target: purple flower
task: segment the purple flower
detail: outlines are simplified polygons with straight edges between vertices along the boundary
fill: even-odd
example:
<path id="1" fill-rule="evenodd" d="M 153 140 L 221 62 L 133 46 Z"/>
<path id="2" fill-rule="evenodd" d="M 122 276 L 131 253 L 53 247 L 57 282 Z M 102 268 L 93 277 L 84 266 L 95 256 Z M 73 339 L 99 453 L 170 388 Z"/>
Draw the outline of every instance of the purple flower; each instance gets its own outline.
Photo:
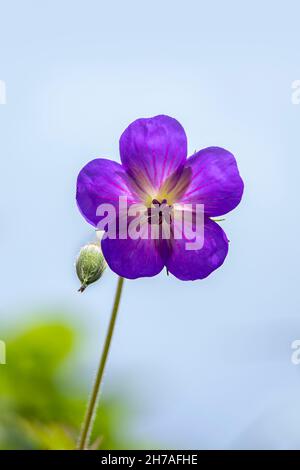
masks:
<path id="1" fill-rule="evenodd" d="M 148 238 L 122 239 L 118 237 L 118 223 L 116 239 L 107 237 L 102 240 L 103 253 L 110 268 L 119 275 L 131 279 L 157 275 L 165 265 L 168 271 L 181 280 L 193 280 L 205 278 L 223 263 L 228 251 L 228 240 L 223 230 L 211 217 L 223 215 L 236 207 L 240 202 L 243 191 L 243 182 L 239 174 L 234 156 L 224 148 L 212 147 L 201 150 L 187 159 L 187 139 L 183 127 L 173 118 L 163 115 L 151 118 L 135 120 L 123 133 L 120 139 L 120 154 L 122 164 L 103 158 L 92 160 L 79 173 L 77 184 L 77 204 L 82 214 L 89 223 L 97 227 L 100 217 L 96 215 L 98 206 L 107 203 L 111 204 L 118 210 L 119 196 L 126 196 L 129 204 L 141 203 L 148 208 L 164 205 L 171 209 L 175 203 L 186 204 L 204 204 L 204 243 L 201 249 L 186 250 L 186 238 L 165 240 Z M 146 231 L 151 229 L 151 214 L 143 218 L 147 226 Z"/>

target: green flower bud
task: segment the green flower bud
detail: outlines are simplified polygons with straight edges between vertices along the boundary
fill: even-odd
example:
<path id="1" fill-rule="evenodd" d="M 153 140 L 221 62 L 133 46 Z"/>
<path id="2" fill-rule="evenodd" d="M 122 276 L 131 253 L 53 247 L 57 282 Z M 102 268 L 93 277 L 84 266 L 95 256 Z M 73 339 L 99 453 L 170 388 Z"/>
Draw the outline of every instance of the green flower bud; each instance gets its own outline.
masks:
<path id="1" fill-rule="evenodd" d="M 80 288 L 79 287 L 79 292 L 83 292 L 87 286 L 95 282 L 100 279 L 106 267 L 106 262 L 103 255 L 99 244 L 95 243 L 90 243 L 82 247 L 77 258 L 76 263 L 76 269 L 77 275 L 82 284 Z"/>

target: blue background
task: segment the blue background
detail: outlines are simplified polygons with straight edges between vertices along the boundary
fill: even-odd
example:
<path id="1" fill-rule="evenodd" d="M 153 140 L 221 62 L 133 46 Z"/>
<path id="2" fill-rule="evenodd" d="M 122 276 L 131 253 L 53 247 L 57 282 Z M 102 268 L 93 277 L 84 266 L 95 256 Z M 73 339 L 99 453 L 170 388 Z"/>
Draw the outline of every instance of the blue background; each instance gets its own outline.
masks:
<path id="1" fill-rule="evenodd" d="M 53 0 L 48 2 L 14 1 L 0 3 L 0 79 L 5 80 L 7 88 L 7 104 L 0 107 L 1 203 L 1 317 L 13 324 L 26 320 L 26 309 L 67 307 L 71 320 L 88 330 L 90 347 L 80 352 L 81 369 L 90 382 L 108 319 L 116 278 L 108 271 L 102 281 L 80 296 L 76 291 L 78 284 L 74 272 L 74 259 L 81 245 L 94 238 L 94 233 L 79 214 L 74 199 L 77 173 L 86 162 L 98 156 L 109 157 L 118 161 L 118 138 L 132 120 L 162 113 L 173 116 L 181 122 L 188 136 L 189 152 L 212 145 L 225 147 L 236 155 L 245 186 L 242 204 L 221 223 L 230 240 L 230 253 L 223 267 L 202 282 L 183 283 L 163 273 L 155 278 L 127 282 L 106 376 L 105 391 L 117 389 L 134 400 L 135 416 L 129 433 L 167 447 L 190 448 L 300 448 L 300 367 L 291 363 L 291 341 L 300 338 L 299 285 L 299 140 L 300 106 L 291 104 L 292 82 L 300 77 L 299 1 L 286 2 L 188 1 L 118 2 Z"/>

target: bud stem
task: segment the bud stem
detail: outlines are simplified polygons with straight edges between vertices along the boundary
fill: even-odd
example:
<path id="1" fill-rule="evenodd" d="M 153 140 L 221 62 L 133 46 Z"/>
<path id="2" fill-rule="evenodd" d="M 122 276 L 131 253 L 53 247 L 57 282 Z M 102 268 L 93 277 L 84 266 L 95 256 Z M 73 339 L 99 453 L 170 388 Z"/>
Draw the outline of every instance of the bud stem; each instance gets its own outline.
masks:
<path id="1" fill-rule="evenodd" d="M 120 276 L 118 280 L 111 316 L 107 333 L 101 357 L 98 369 L 86 413 L 84 418 L 78 443 L 77 448 L 79 450 L 84 450 L 88 448 L 89 440 L 93 425 L 94 416 L 96 411 L 98 398 L 100 389 L 102 383 L 103 375 L 109 351 L 117 315 L 123 286 L 124 278 Z"/>
<path id="2" fill-rule="evenodd" d="M 82 284 L 80 288 L 79 287 L 78 292 L 83 293 L 85 290 L 87 286 L 84 284 Z"/>

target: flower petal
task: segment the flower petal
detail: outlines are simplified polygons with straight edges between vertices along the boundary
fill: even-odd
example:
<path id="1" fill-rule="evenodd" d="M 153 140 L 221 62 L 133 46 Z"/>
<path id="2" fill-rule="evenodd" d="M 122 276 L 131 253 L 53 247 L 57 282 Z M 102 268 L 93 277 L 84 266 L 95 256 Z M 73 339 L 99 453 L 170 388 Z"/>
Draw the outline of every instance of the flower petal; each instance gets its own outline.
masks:
<path id="1" fill-rule="evenodd" d="M 190 203 L 200 203 L 204 204 L 205 213 L 210 216 L 217 216 L 225 214 L 235 208 L 239 203 L 242 197 L 244 185 L 239 173 L 236 161 L 233 155 L 225 149 L 217 147 L 209 147 L 196 153 L 187 160 L 185 167 L 185 171 L 191 171 L 190 182 L 185 194 L 181 197 L 181 202 Z"/>
<path id="2" fill-rule="evenodd" d="M 128 203 L 132 203 L 139 199 L 137 194 L 135 194 L 128 176 L 125 170 L 119 163 L 106 159 L 99 158 L 91 161 L 83 167 L 78 176 L 77 183 L 77 189 L 76 198 L 79 209 L 82 214 L 89 223 L 96 226 L 101 218 L 95 214 L 100 204 L 112 204 L 118 211 L 119 196 L 126 196 L 128 199 Z"/>
<path id="3" fill-rule="evenodd" d="M 166 263 L 169 272 L 181 280 L 192 280 L 203 279 L 216 269 L 222 265 L 228 252 L 228 240 L 225 233 L 218 224 L 206 217 L 204 227 L 204 243 L 201 249 L 197 250 L 186 250 L 186 242 L 190 241 L 185 238 L 172 240 L 169 257 Z"/>
<path id="4" fill-rule="evenodd" d="M 121 161 L 128 171 L 145 189 L 150 194 L 155 194 L 162 186 L 164 181 L 173 174 L 183 167 L 187 156 L 187 140 L 185 132 L 179 122 L 168 116 L 160 115 L 155 117 L 139 119 L 133 122 L 122 134 L 120 140 L 120 151 Z"/>
<path id="5" fill-rule="evenodd" d="M 118 275 L 130 279 L 134 279 L 142 277 L 151 277 L 157 275 L 163 268 L 165 264 L 165 255 L 162 244 L 160 240 L 151 239 L 150 232 L 150 227 L 147 220 L 142 229 L 143 232 L 148 231 L 148 239 L 139 238 L 135 239 L 130 238 L 124 239 L 119 239 L 119 234 L 117 229 L 117 238 L 103 238 L 101 243 L 103 254 L 110 268 Z"/>

